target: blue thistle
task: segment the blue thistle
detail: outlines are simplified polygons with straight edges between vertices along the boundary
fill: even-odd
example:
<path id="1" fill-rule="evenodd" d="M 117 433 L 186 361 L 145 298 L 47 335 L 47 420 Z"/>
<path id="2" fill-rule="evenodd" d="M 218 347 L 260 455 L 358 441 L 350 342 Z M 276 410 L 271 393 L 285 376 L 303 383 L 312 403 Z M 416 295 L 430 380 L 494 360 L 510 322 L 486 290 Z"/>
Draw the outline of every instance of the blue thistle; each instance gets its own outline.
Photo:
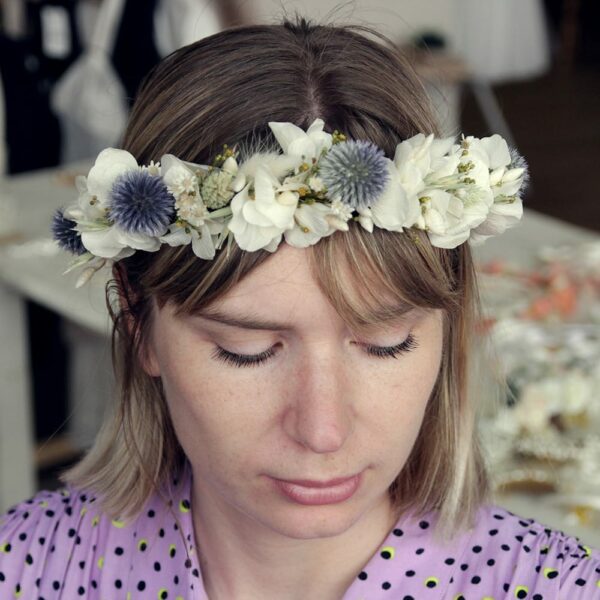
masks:
<path id="1" fill-rule="evenodd" d="M 522 177 L 522 183 L 519 191 L 519 195 L 523 195 L 527 188 L 529 184 L 530 177 L 528 164 L 524 157 L 513 147 L 509 147 L 509 152 L 511 159 L 510 163 L 509 168 L 525 168 Z"/>
<path id="2" fill-rule="evenodd" d="M 74 229 L 76 222 L 64 217 L 64 208 L 59 208 L 54 213 L 51 227 L 54 238 L 60 247 L 76 255 L 82 255 L 87 251 L 81 240 L 80 233 Z"/>
<path id="3" fill-rule="evenodd" d="M 128 171 L 119 177 L 113 185 L 111 192 L 111 204 L 110 215 L 112 220 L 123 229 L 129 233 L 146 234 L 152 236 L 162 235 L 167 227 L 171 222 L 175 214 L 174 199 L 161 178 L 144 171 Z"/>
<path id="4" fill-rule="evenodd" d="M 374 203 L 384 190 L 389 178 L 386 162 L 383 151 L 370 141 L 360 140 L 351 140 L 335 144 L 321 160 L 319 166 L 319 175 L 328 190 L 327 194 L 329 198 L 340 196 L 343 201 L 354 208 L 365 208 Z"/>

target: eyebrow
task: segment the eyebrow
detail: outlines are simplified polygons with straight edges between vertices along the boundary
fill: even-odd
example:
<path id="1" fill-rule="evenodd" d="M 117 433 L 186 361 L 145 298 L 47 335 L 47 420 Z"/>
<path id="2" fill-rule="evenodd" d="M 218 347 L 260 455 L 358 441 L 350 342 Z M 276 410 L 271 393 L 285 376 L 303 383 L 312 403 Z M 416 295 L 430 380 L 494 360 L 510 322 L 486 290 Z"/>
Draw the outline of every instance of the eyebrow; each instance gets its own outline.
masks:
<path id="1" fill-rule="evenodd" d="M 293 324 L 277 322 L 253 315 L 228 315 L 215 308 L 206 308 L 194 313 L 194 316 L 207 320 L 217 322 L 229 326 L 243 329 L 254 330 L 281 331 L 292 331 L 294 328 Z M 411 305 L 395 305 L 391 307 L 385 307 L 370 311 L 368 316 L 374 323 L 396 320 L 402 320 L 410 312 L 416 308 Z"/>

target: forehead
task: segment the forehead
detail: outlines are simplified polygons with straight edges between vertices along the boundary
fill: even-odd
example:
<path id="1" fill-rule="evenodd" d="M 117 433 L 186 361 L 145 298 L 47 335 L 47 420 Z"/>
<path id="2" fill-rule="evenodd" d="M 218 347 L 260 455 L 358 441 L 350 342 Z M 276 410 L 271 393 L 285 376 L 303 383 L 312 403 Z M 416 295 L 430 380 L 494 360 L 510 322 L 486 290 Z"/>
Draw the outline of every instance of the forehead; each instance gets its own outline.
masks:
<path id="1" fill-rule="evenodd" d="M 281 244 L 277 252 L 216 301 L 195 311 L 196 315 L 208 320 L 248 329 L 289 330 L 306 325 L 316 325 L 339 320 L 340 316 L 319 285 L 311 269 L 307 250 Z M 412 305 L 391 298 L 385 299 L 383 293 L 375 296 L 379 299 L 376 303 L 367 305 L 358 298 L 356 286 L 360 284 L 346 266 L 340 265 L 342 281 L 347 282 L 342 293 L 358 308 L 360 315 L 352 324 L 356 328 L 361 320 L 366 322 L 361 325 L 384 323 L 391 320 L 400 320 L 418 312 Z"/>

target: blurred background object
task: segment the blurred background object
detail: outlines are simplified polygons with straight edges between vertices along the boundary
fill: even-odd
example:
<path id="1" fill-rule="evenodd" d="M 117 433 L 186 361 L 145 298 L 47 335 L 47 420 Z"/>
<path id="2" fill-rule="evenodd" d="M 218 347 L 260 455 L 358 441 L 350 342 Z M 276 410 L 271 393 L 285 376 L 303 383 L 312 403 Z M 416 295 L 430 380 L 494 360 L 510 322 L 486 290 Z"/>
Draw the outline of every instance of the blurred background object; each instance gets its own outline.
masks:
<path id="1" fill-rule="evenodd" d="M 161 59 L 177 48 L 232 26 L 253 23 L 274 23 L 297 12 L 318 22 L 366 24 L 380 30 L 405 52 L 428 91 L 443 135 L 504 135 L 529 162 L 533 183 L 523 201 L 527 211 L 522 225 L 477 250 L 489 332 L 497 328 L 499 348 L 505 354 L 525 343 L 509 335 L 511 331 L 524 333 L 539 352 L 542 368 L 525 373 L 508 365 L 516 408 L 522 398 L 521 409 L 503 415 L 505 430 L 494 435 L 506 441 L 504 459 L 520 460 L 514 438 L 530 406 L 544 406 L 539 427 L 558 436 L 594 419 L 594 375 L 578 368 L 574 342 L 595 349 L 598 336 L 585 337 L 578 327 L 597 323 L 600 301 L 597 280 L 600 187 L 596 172 L 600 157 L 600 4 L 594 0 L 357 0 L 350 2 L 317 0 L 0 0 L 0 340 L 0 511 L 38 487 L 56 487 L 58 470 L 79 457 L 91 444 L 105 411 L 111 404 L 113 383 L 109 356 L 108 321 L 102 298 L 102 281 L 97 281 L 88 293 L 72 290 L 73 280 L 60 275 L 67 261 L 48 240 L 51 212 L 74 198 L 74 175 L 87 171 L 99 149 L 117 144 L 142 77 Z M 514 461 L 497 473 L 505 489 L 534 481 L 562 505 L 562 512 L 548 513 L 551 520 L 567 513 L 574 528 L 593 522 L 589 499 L 575 504 L 567 485 L 575 472 L 566 461 L 561 481 L 549 478 L 542 449 L 529 447 L 529 475 Z M 543 333 L 548 321 L 564 332 L 558 343 L 570 365 L 558 375 Z M 579 398 L 567 405 L 582 408 L 576 416 L 570 409 L 556 410 L 568 382 Z M 593 482 L 595 441 L 586 438 L 587 459 L 579 466 Z M 571 438 L 558 438 L 570 449 Z"/>

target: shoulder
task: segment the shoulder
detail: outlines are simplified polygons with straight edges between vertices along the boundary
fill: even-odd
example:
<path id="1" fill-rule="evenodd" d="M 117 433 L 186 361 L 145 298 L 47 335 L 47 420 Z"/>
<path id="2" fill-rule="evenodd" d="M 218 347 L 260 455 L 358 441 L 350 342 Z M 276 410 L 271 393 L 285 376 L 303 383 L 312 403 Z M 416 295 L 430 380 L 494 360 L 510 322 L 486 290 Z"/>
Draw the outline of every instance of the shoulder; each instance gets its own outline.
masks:
<path id="1" fill-rule="evenodd" d="M 581 543 L 579 539 L 548 527 L 532 519 L 523 518 L 495 505 L 487 505 L 480 508 L 474 528 L 462 537 L 460 566 L 456 572 L 452 585 L 458 595 L 463 594 L 466 599 L 479 590 L 487 592 L 491 588 L 497 594 L 501 592 L 515 598 L 557 599 L 567 593 L 570 600 L 600 598 L 600 552 Z"/>
<path id="2" fill-rule="evenodd" d="M 174 503 L 167 505 L 156 497 L 151 497 L 142 514 L 129 522 L 111 518 L 102 512 L 96 498 L 82 491 L 69 487 L 56 491 L 41 491 L 31 498 L 14 506 L 0 518 L 0 598 L 34 598 L 81 597 L 92 598 L 101 592 L 113 598 L 137 598 L 142 591 L 157 598 L 164 588 L 169 597 L 175 597 L 175 591 L 182 592 L 184 586 L 189 585 L 185 574 L 196 566 L 189 559 L 191 544 L 178 524 L 177 513 L 182 514 Z"/>

